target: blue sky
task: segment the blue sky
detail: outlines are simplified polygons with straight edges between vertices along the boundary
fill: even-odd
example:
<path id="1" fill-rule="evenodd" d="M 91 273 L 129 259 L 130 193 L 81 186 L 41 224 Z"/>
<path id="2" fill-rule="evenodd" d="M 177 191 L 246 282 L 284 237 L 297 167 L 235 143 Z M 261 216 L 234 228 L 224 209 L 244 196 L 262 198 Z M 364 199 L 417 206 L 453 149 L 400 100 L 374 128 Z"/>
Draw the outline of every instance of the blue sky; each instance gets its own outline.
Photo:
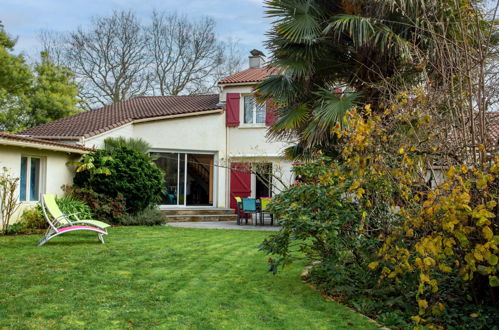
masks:
<path id="1" fill-rule="evenodd" d="M 197 18 L 205 15 L 214 18 L 217 22 L 217 34 L 221 39 L 234 38 L 238 40 L 244 53 L 254 48 L 264 49 L 265 32 L 270 28 L 270 19 L 264 17 L 263 0 L 103 0 L 99 1 L 87 0 L 0 0 L 0 17 L 5 29 L 11 36 L 18 37 L 16 52 L 24 52 L 29 55 L 34 55 L 39 51 L 40 47 L 37 36 L 41 30 L 47 30 L 61 32 L 71 31 L 77 27 L 87 25 L 92 16 L 108 15 L 115 9 L 134 10 L 143 23 L 147 23 L 149 16 L 153 9 L 175 12 Z"/>

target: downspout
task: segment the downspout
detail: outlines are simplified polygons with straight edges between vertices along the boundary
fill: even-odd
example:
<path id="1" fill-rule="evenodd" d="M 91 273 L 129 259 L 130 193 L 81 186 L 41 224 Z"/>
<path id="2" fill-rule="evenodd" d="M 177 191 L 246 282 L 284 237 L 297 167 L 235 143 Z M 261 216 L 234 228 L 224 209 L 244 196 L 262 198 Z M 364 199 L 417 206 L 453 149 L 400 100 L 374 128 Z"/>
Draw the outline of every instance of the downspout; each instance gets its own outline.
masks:
<path id="1" fill-rule="evenodd" d="M 226 166 L 224 166 L 225 176 L 225 185 L 224 189 L 225 193 L 224 196 L 224 200 L 225 208 L 226 208 L 230 207 L 229 198 L 231 197 L 228 197 L 230 193 L 229 190 L 230 171 L 229 169 L 228 150 L 229 128 L 227 125 L 227 116 L 226 112 L 227 110 L 226 105 L 226 101 L 224 102 L 223 103 L 220 99 L 219 102 L 217 106 L 223 107 L 225 115 L 224 117 L 225 121 L 225 153 L 224 158 L 226 162 Z M 220 98 L 222 94 L 223 90 L 223 86 L 221 86 L 220 89 Z M 220 170 L 220 165 L 219 168 Z"/>
<path id="2" fill-rule="evenodd" d="M 226 124 L 225 127 L 226 132 L 225 143 L 225 157 L 227 165 L 225 168 L 226 173 L 225 192 L 225 204 L 226 208 L 230 207 L 230 200 L 229 202 L 230 196 L 230 172 L 229 168 L 230 164 L 228 158 L 228 146 L 229 132 L 229 128 Z"/>

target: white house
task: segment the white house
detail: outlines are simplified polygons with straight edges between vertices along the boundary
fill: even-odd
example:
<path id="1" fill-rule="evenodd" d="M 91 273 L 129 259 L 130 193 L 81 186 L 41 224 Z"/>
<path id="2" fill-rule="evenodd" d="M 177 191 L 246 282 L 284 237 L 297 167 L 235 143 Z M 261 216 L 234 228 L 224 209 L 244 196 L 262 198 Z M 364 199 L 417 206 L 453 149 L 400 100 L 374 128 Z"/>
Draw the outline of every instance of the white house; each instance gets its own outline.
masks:
<path id="1" fill-rule="evenodd" d="M 255 102 L 254 87 L 272 72 L 262 65 L 263 61 L 259 56 L 250 56 L 250 68 L 219 81 L 220 94 L 177 96 L 144 96 L 65 118 L 30 129 L 20 134 L 34 138 L 95 148 L 101 147 L 105 138 L 114 137 L 141 138 L 149 143 L 157 159 L 156 164 L 165 171 L 166 194 L 162 197 L 161 208 L 235 208 L 234 196 L 268 197 L 292 182 L 291 164 L 282 158 L 282 151 L 289 145 L 284 142 L 269 142 L 266 137 L 267 129 L 273 122 L 275 117 L 271 108 L 264 104 L 260 105 Z M 262 168 L 272 169 L 273 179 Z M 271 188 L 264 183 L 272 180 Z"/>
<path id="2" fill-rule="evenodd" d="M 10 175 L 20 179 L 18 193 L 21 206 L 18 211 L 14 216 L 15 221 L 23 209 L 33 205 L 38 201 L 40 192 L 50 192 L 58 194 L 62 194 L 61 186 L 72 183 L 73 174 L 72 170 L 67 165 L 68 162 L 78 160 L 82 155 L 92 151 L 90 149 L 80 146 L 48 141 L 4 133 L 0 133 L 0 172 L 4 168 L 8 169 Z"/>

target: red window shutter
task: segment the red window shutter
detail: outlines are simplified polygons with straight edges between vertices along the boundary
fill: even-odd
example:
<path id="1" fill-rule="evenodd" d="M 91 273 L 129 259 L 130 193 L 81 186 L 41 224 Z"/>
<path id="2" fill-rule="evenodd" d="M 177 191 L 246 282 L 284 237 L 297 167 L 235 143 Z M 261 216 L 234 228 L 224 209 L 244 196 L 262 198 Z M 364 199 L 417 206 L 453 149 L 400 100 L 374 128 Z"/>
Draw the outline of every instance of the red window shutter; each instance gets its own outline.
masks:
<path id="1" fill-rule="evenodd" d="M 231 163 L 230 188 L 230 208 L 237 210 L 237 203 L 234 197 L 240 197 L 242 198 L 251 196 L 251 168 L 249 163 Z"/>
<path id="2" fill-rule="evenodd" d="M 267 126 L 271 126 L 276 122 L 278 114 L 277 115 L 277 110 L 276 105 L 271 101 L 273 100 L 268 100 L 266 103 L 266 116 L 265 123 Z"/>
<path id="3" fill-rule="evenodd" d="M 226 96 L 226 126 L 229 127 L 235 127 L 239 126 L 239 122 L 240 100 L 240 94 L 238 93 L 227 93 Z"/>

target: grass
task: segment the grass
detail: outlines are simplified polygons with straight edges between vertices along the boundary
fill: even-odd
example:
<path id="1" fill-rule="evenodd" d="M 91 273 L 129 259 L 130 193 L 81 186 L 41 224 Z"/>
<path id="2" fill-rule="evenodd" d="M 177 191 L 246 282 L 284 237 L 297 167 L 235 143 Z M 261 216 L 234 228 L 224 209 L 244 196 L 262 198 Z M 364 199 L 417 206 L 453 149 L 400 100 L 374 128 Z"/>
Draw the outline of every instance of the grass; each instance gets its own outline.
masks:
<path id="1" fill-rule="evenodd" d="M 339 304 L 327 301 L 299 280 L 304 265 L 295 265 L 291 270 L 282 272 L 275 276 L 267 272 L 266 256 L 256 248 L 268 233 L 241 231 L 190 229 L 161 226 L 157 227 L 117 227 L 111 229 L 105 245 L 99 244 L 95 235 L 85 232 L 70 233 L 54 239 L 41 248 L 36 246 L 39 236 L 0 237 L 0 327 L 27 328 L 123 328 L 228 329 L 307 329 L 376 328 L 373 324 Z"/>

